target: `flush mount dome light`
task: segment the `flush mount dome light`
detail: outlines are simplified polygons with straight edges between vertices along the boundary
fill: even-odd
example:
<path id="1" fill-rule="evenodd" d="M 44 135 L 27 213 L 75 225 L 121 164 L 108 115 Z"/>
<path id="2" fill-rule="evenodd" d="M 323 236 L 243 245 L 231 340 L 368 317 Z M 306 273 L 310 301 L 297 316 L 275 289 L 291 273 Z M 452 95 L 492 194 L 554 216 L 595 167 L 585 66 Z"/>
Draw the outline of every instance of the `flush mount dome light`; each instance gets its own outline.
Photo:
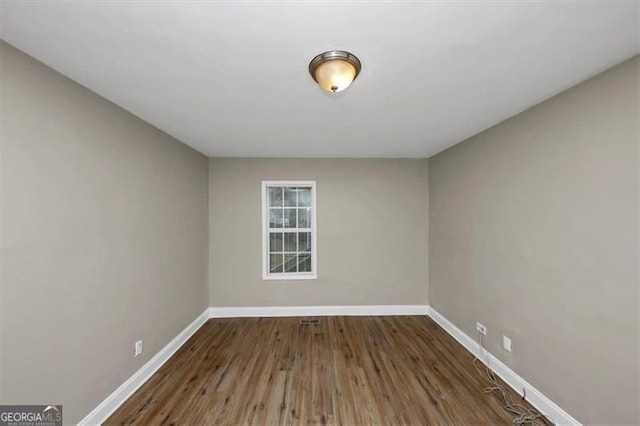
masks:
<path id="1" fill-rule="evenodd" d="M 309 71 L 312 77 L 324 90 L 335 93 L 343 90 L 350 86 L 360 72 L 361 68 L 361 64 L 358 58 L 354 55 L 348 52 L 339 50 L 330 50 L 322 53 L 313 58 L 309 65 Z"/>

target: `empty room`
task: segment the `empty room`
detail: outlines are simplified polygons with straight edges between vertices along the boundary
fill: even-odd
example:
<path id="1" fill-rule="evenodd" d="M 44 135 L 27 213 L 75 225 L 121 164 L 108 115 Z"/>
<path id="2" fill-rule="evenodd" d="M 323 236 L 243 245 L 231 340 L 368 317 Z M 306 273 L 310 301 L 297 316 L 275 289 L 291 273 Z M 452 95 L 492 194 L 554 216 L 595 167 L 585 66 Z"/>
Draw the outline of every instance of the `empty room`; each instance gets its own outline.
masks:
<path id="1" fill-rule="evenodd" d="M 640 425 L 640 1 L 235 2 L 223 1 L 0 1 L 0 426 L 119 425 Z"/>

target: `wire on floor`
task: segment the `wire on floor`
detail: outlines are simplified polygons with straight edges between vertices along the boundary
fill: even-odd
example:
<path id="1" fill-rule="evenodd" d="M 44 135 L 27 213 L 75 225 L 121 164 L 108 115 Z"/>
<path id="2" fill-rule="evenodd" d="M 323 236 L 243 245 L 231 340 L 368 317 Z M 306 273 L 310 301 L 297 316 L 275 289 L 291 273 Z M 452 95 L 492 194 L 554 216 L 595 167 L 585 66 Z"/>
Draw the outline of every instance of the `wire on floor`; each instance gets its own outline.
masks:
<path id="1" fill-rule="evenodd" d="M 477 365 L 480 360 L 476 355 L 473 364 L 480 376 L 489 381 L 489 385 L 483 389 L 484 393 L 489 394 L 496 392 L 500 394 L 504 402 L 504 409 L 517 416 L 512 421 L 513 426 L 546 424 L 556 425 L 549 418 L 535 409 L 525 407 L 512 401 L 505 388 L 501 385 L 492 369 L 490 368 L 488 359 L 485 365 L 485 374 L 482 373 L 481 368 Z M 484 346 L 483 335 L 479 333 L 480 339 L 480 348 L 488 354 Z M 524 400 L 524 395 L 522 399 Z"/>

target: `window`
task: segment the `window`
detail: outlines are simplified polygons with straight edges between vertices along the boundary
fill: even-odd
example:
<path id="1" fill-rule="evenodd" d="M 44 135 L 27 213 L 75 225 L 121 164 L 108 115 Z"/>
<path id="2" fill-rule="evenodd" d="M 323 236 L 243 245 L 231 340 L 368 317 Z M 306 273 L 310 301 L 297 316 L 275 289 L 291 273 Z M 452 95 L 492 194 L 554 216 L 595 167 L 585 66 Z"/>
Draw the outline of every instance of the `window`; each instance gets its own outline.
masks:
<path id="1" fill-rule="evenodd" d="M 316 188 L 315 181 L 262 181 L 263 279 L 315 279 L 317 275 L 316 250 Z"/>

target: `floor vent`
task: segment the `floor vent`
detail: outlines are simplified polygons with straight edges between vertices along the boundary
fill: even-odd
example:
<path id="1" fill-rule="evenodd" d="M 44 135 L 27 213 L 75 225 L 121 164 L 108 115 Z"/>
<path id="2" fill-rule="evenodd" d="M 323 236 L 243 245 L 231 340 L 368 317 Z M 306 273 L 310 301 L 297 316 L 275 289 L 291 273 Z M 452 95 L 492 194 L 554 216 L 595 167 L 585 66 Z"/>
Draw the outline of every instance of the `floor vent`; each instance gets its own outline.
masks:
<path id="1" fill-rule="evenodd" d="M 299 321 L 300 326 L 301 325 L 312 325 L 319 324 L 321 320 L 317 319 L 303 319 Z"/>

